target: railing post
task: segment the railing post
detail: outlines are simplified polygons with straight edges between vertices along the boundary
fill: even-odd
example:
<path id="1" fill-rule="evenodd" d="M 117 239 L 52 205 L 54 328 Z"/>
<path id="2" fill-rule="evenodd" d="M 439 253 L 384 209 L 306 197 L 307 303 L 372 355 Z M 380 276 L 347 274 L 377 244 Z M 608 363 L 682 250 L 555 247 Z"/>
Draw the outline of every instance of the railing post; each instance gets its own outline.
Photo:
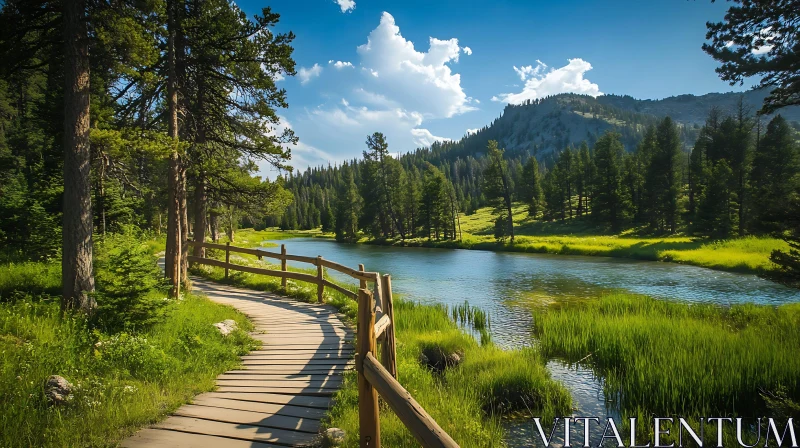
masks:
<path id="1" fill-rule="evenodd" d="M 374 334 L 375 314 L 372 294 L 362 287 L 359 291 L 357 327 L 357 348 L 356 367 L 358 374 L 359 405 L 360 447 L 380 448 L 380 428 L 378 398 L 378 392 L 369 382 L 364 375 L 363 361 L 368 352 L 374 354 L 376 347 L 376 342 Z"/>
<path id="2" fill-rule="evenodd" d="M 285 272 L 287 271 L 286 248 L 285 244 L 281 244 L 281 269 L 284 273 Z M 284 291 L 286 291 L 287 287 L 287 279 L 285 276 L 281 278 L 281 286 Z"/>
<path id="3" fill-rule="evenodd" d="M 359 289 L 365 289 L 367 288 L 367 284 L 366 280 L 362 279 L 359 279 L 360 283 Z M 365 268 L 364 264 L 359 264 L 359 271 L 361 272 L 365 272 Z"/>
<path id="4" fill-rule="evenodd" d="M 225 261 L 226 265 L 225 268 L 225 279 L 228 279 L 229 275 L 229 266 L 228 268 L 230 257 L 230 242 L 226 242 Z"/>
<path id="5" fill-rule="evenodd" d="M 316 261 L 317 269 L 317 283 L 318 287 L 317 290 L 317 295 L 318 303 L 323 303 L 324 283 L 324 275 L 322 261 L 322 256 L 318 256 Z"/>
<path id="6" fill-rule="evenodd" d="M 383 365 L 396 380 L 397 378 L 396 353 L 395 330 L 395 318 L 393 312 L 393 302 L 391 286 L 391 275 L 385 274 L 381 285 L 382 289 L 383 306 L 386 308 L 382 311 L 390 318 L 390 326 L 384 331 L 383 345 L 381 355 L 381 361 Z"/>

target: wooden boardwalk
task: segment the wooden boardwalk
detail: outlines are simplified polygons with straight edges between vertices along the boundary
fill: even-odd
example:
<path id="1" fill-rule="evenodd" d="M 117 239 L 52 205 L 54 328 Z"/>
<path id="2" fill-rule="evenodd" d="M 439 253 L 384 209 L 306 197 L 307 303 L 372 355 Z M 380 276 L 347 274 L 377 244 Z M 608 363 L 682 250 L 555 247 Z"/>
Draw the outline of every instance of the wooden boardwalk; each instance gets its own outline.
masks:
<path id="1" fill-rule="evenodd" d="M 320 422 L 332 403 L 332 395 L 341 385 L 343 371 L 352 368 L 353 349 L 351 342 L 354 337 L 352 330 L 343 324 L 331 307 L 302 303 L 268 293 L 239 289 L 192 277 L 195 291 L 205 294 L 213 301 L 233 306 L 250 317 L 257 329 L 253 337 L 263 342 L 262 348 L 242 357 L 242 369 L 228 371 L 218 377 L 216 391 L 199 395 L 191 403 L 180 408 L 165 420 L 139 432 L 121 444 L 125 447 L 255 447 L 304 446 L 315 443 L 319 436 Z"/>

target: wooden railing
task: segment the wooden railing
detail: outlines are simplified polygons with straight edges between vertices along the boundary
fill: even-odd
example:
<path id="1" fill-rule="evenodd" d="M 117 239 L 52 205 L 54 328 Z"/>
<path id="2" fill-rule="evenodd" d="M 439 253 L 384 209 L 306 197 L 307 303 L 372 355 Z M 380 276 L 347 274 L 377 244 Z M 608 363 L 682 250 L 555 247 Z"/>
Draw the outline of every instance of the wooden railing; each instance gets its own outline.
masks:
<path id="1" fill-rule="evenodd" d="M 188 262 L 224 268 L 227 279 L 230 269 L 281 278 L 282 289 L 286 289 L 288 279 L 317 284 L 317 301 L 323 304 L 325 287 L 330 288 L 346 296 L 358 301 L 356 359 L 356 369 L 358 373 L 360 447 L 381 447 L 378 399 L 379 394 L 423 447 L 459 447 L 452 439 L 425 411 L 402 386 L 397 380 L 396 349 L 391 277 L 387 274 L 382 276 L 378 273 L 365 271 L 364 265 L 360 265 L 358 270 L 319 257 L 310 257 L 287 254 L 285 245 L 281 245 L 281 253 L 225 245 L 188 241 L 191 246 L 225 251 L 225 261 L 189 255 Z M 265 257 L 280 260 L 281 270 L 240 265 L 230 262 L 231 252 L 253 255 L 261 259 Z M 325 279 L 324 274 L 325 267 L 347 275 L 359 281 L 359 288 L 357 293 Z M 287 267 L 287 261 L 310 263 L 317 267 L 316 275 L 290 271 Z M 381 362 L 376 359 L 377 342 L 381 342 Z M 369 283 L 374 285 L 374 293 L 368 289 Z"/>

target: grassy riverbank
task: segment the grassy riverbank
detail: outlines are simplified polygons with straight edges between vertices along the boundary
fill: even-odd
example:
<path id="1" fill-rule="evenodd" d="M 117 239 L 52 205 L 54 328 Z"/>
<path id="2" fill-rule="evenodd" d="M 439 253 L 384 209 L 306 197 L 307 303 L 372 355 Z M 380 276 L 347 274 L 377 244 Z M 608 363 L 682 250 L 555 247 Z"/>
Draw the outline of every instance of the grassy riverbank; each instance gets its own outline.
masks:
<path id="1" fill-rule="evenodd" d="M 72 314 L 61 318 L 58 292 L 60 285 L 60 262 L 49 263 L 0 264 L 0 403 L 0 447 L 30 447 L 116 446 L 118 441 L 141 427 L 159 420 L 197 394 L 213 389 L 217 375 L 240 364 L 238 356 L 250 350 L 256 344 L 245 332 L 252 327 L 246 317 L 232 308 L 214 303 L 204 298 L 190 295 L 179 301 L 168 301 L 160 308 L 159 319 L 140 329 L 131 327 L 121 331 L 106 331 L 97 323 Z M 44 384 L 50 375 L 61 375 L 74 385 L 73 399 L 62 405 L 50 406 L 44 392 Z M 211 324 L 225 319 L 236 319 L 241 329 L 223 338 Z M 153 291 L 159 301 L 165 300 L 161 292 Z"/>
<path id="2" fill-rule="evenodd" d="M 619 398 L 623 416 L 716 416 L 773 417 L 800 416 L 800 358 L 796 355 L 800 342 L 800 303 L 776 307 L 747 304 L 727 307 L 669 302 L 641 296 L 617 294 L 580 302 L 558 304 L 543 310 L 535 310 L 534 333 L 539 339 L 543 353 L 573 361 L 583 359 L 604 377 L 607 396 Z"/>
<path id="3" fill-rule="evenodd" d="M 481 345 L 452 321 L 447 310 L 442 307 L 423 305 L 396 299 L 398 371 L 400 381 L 430 414 L 462 447 L 503 446 L 503 430 L 498 416 L 505 413 L 528 412 L 549 417 L 568 413 L 571 407 L 571 398 L 565 388 L 550 378 L 540 354 L 535 350 L 504 351 L 490 344 Z M 356 375 L 352 371 L 346 375 L 343 389 L 338 393 L 327 426 L 343 428 L 347 434 L 346 446 L 357 446 L 358 422 Z M 316 287 L 290 281 L 286 292 L 281 290 L 279 279 L 237 272 L 229 278 L 230 283 L 255 289 L 278 292 L 306 301 L 316 301 Z M 416 446 L 413 438 L 389 408 L 381 407 L 382 442 L 388 446 Z M 463 361 L 457 366 L 446 369 L 442 374 L 436 373 L 420 363 L 420 355 L 424 353 L 457 353 Z M 326 302 L 335 306 L 352 321 L 357 311 L 357 303 L 339 293 L 326 291 Z M 219 281 L 225 281 L 221 268 L 195 267 L 194 272 Z"/>
<path id="4" fill-rule="evenodd" d="M 542 222 L 529 219 L 523 206 L 515 206 L 514 210 L 515 232 L 515 244 L 497 243 L 493 235 L 493 220 L 490 208 L 482 208 L 472 215 L 460 217 L 462 237 L 459 241 L 430 241 L 424 238 L 400 240 L 373 240 L 365 238 L 359 241 L 363 243 L 482 250 L 612 257 L 680 263 L 733 272 L 757 273 L 774 269 L 768 257 L 773 250 L 785 250 L 789 247 L 783 240 L 766 237 L 752 237 L 715 241 L 685 236 L 642 236 L 631 230 L 618 234 L 609 234 L 584 221 L 573 220 L 563 224 L 558 222 Z"/>

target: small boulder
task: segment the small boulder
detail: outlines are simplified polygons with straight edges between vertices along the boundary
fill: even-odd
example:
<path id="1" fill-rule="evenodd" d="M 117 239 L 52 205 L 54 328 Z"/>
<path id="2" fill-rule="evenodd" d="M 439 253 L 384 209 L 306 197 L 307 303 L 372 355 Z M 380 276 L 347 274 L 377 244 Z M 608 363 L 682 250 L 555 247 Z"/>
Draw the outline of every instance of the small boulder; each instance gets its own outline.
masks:
<path id="1" fill-rule="evenodd" d="M 51 375 L 47 380 L 45 386 L 45 394 L 50 404 L 55 405 L 60 405 L 69 401 L 73 386 L 63 377 L 56 375 Z"/>
<path id="2" fill-rule="evenodd" d="M 237 324 L 234 320 L 230 319 L 225 319 L 227 320 L 213 324 L 220 332 L 223 336 L 227 336 L 238 328 Z"/>
<path id="3" fill-rule="evenodd" d="M 463 355 L 457 351 L 452 352 L 448 352 L 436 345 L 432 345 L 423 348 L 418 360 L 420 364 L 437 373 L 443 373 L 445 369 L 455 367 L 461 364 Z"/>
<path id="4" fill-rule="evenodd" d="M 344 430 L 337 428 L 330 428 L 325 431 L 324 436 L 324 446 L 329 447 L 334 447 L 342 445 L 344 443 L 346 434 Z"/>

